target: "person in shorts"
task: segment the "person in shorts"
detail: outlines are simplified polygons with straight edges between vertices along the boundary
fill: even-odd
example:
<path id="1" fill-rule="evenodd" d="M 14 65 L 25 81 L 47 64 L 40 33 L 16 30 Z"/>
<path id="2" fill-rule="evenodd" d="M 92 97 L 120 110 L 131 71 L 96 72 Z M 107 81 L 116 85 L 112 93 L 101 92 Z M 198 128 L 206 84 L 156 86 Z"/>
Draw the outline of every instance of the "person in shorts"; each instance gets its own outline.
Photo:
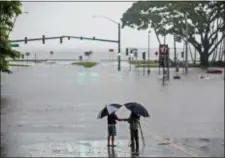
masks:
<path id="1" fill-rule="evenodd" d="M 111 146 L 113 147 L 117 146 L 114 144 L 115 138 L 116 134 L 117 136 L 116 128 L 116 124 L 117 122 L 115 121 L 122 121 L 122 119 L 119 119 L 115 113 L 116 112 L 112 113 L 111 115 L 108 115 L 108 146 L 110 146 L 110 139 L 111 138 L 112 145 Z"/>

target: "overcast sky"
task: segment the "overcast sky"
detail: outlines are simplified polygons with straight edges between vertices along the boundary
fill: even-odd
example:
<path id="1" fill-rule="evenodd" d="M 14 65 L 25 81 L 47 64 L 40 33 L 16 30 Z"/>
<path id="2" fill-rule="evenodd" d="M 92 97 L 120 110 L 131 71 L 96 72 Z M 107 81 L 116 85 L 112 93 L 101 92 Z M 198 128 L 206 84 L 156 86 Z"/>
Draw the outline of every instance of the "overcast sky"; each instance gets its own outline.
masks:
<path id="1" fill-rule="evenodd" d="M 119 22 L 122 15 L 134 2 L 63 2 L 22 2 L 23 6 L 23 10 L 29 13 L 18 16 L 14 29 L 11 34 L 11 39 L 22 39 L 26 36 L 29 38 L 41 37 L 42 35 L 49 36 L 53 36 L 68 35 L 90 37 L 103 38 L 117 40 L 118 36 L 116 24 L 113 23 L 104 19 L 97 18 L 93 18 L 94 15 L 99 15 L 108 17 L 114 20 Z M 41 41 L 35 42 L 30 42 L 26 45 L 21 43 L 19 49 L 23 51 L 35 49 L 50 49 L 59 50 L 68 48 L 69 49 L 80 49 L 84 50 L 89 49 L 99 50 L 112 48 L 117 49 L 117 43 L 111 43 L 74 39 L 69 41 L 65 39 L 63 44 L 59 44 L 59 40 L 55 40 L 47 41 L 45 45 L 42 44 Z M 122 51 L 124 51 L 126 47 L 130 47 L 147 48 L 148 30 L 142 31 L 138 31 L 127 27 L 122 29 L 121 36 L 122 44 L 121 42 Z M 155 35 L 152 30 L 151 37 L 150 47 L 154 48 L 158 47 L 158 42 Z M 167 42 L 172 48 L 173 44 L 173 37 L 167 37 Z"/>

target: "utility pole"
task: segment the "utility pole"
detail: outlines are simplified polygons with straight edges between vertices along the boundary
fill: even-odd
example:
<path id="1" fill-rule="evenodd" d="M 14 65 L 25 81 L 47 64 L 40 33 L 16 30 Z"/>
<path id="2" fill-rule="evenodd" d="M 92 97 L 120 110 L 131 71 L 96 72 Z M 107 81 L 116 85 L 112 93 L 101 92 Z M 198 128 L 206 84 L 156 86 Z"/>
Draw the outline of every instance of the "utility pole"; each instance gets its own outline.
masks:
<path id="1" fill-rule="evenodd" d="M 197 54 L 196 55 L 197 51 L 196 53 L 196 48 L 194 46 L 194 64 L 196 64 L 196 60 Z M 194 36 L 195 38 L 195 33 Z"/>
<path id="2" fill-rule="evenodd" d="M 174 60 L 176 72 L 178 72 L 177 61 L 176 47 L 176 37 L 174 33 Z"/>
<path id="3" fill-rule="evenodd" d="M 114 23 L 115 24 L 117 24 L 118 30 L 118 42 L 117 40 L 118 46 L 118 52 L 117 56 L 118 64 L 117 70 L 120 71 L 121 71 L 121 28 L 120 23 L 115 21 L 110 18 L 102 16 L 93 16 L 93 18 L 102 18 L 110 21 Z"/>
<path id="4" fill-rule="evenodd" d="M 148 76 L 150 73 L 150 62 L 151 64 L 150 59 L 150 35 L 151 31 L 149 29 L 148 34 L 148 64 L 149 62 L 148 67 L 148 71 L 147 69 Z"/>
<path id="5" fill-rule="evenodd" d="M 185 49 L 185 73 L 187 76 L 188 72 L 188 29 L 187 16 L 185 12 L 185 16 L 186 30 L 185 32 L 186 34 Z"/>
<path id="6" fill-rule="evenodd" d="M 118 25 L 118 71 L 121 71 L 121 27 L 119 22 Z"/>
<path id="7" fill-rule="evenodd" d="M 223 40 L 223 52 L 222 56 L 225 63 L 225 37 Z M 225 31 L 223 31 L 223 37 L 225 35 Z M 225 72 L 225 67 L 224 70 Z M 224 79 L 225 81 L 225 76 Z M 221 59 L 222 61 L 222 58 Z"/>
<path id="8" fill-rule="evenodd" d="M 166 37 L 166 29 L 165 31 L 164 34 L 165 32 L 164 37 L 164 44 L 163 55 L 164 53 L 163 60 L 163 77 L 162 82 L 163 80 L 163 87 L 165 83 L 165 72 L 166 58 L 165 51 Z"/>

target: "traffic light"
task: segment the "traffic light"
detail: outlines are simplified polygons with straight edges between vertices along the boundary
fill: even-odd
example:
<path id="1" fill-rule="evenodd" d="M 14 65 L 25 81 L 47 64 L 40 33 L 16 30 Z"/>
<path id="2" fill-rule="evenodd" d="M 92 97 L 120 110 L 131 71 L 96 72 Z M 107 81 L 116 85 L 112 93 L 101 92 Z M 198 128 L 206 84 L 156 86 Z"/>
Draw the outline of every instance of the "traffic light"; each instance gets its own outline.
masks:
<path id="1" fill-rule="evenodd" d="M 68 36 L 68 40 L 70 40 L 70 36 Z"/>
<path id="2" fill-rule="evenodd" d="M 24 41 L 25 39 L 25 44 L 27 44 L 27 37 L 25 37 L 25 38 Z"/>
<path id="3" fill-rule="evenodd" d="M 142 59 L 145 60 L 146 60 L 146 53 L 144 51 L 142 54 Z"/>
<path id="4" fill-rule="evenodd" d="M 80 37 L 80 40 L 83 40 L 83 37 Z"/>
<path id="5" fill-rule="evenodd" d="M 95 40 L 95 37 L 93 37 L 93 40 Z"/>
<path id="6" fill-rule="evenodd" d="M 42 43 L 45 44 L 45 35 L 42 35 Z"/>
<path id="7" fill-rule="evenodd" d="M 60 39 L 60 43 L 63 43 L 63 40 L 61 36 Z"/>
<path id="8" fill-rule="evenodd" d="M 131 49 L 131 53 L 135 55 L 133 56 L 137 58 L 138 56 L 138 51 L 135 47 L 134 49 Z"/>
<path id="9" fill-rule="evenodd" d="M 129 54 L 129 50 L 130 49 L 126 48 L 126 56 L 130 55 Z"/>

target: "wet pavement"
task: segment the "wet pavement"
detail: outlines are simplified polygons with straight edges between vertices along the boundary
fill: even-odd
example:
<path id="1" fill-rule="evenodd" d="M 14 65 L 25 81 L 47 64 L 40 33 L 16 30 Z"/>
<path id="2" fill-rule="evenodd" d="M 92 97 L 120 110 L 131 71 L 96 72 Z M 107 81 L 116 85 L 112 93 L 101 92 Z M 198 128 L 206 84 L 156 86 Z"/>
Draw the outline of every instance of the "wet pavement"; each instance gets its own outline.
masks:
<path id="1" fill-rule="evenodd" d="M 119 156 L 132 157 L 142 156 L 159 157 L 182 157 L 219 156 L 224 157 L 224 84 L 223 75 L 209 76 L 209 79 L 200 79 L 201 70 L 194 69 L 190 69 L 188 76 L 181 75 L 181 80 L 173 80 L 172 77 L 168 83 L 163 87 L 158 75 L 158 69 L 151 69 L 151 74 L 143 76 L 143 69 L 128 71 L 129 65 L 123 63 L 122 72 L 117 72 L 115 64 L 104 63 L 90 69 L 75 66 L 58 64 L 48 65 L 39 64 L 31 67 L 21 68 L 14 68 L 12 75 L 3 74 L 1 80 L 1 93 L 2 97 L 1 118 L 1 146 L 4 147 L 4 156 L 31 156 L 35 157 L 46 156 L 62 156 L 71 157 L 104 156 L 115 157 Z M 96 119 L 98 112 L 108 103 L 124 103 L 129 101 L 134 101 L 142 103 L 149 111 L 151 118 L 142 119 L 141 123 L 146 145 L 144 148 L 143 145 L 138 153 L 132 153 L 128 147 L 129 141 L 129 132 L 127 122 L 122 122 L 117 124 L 118 135 L 116 139 L 117 146 L 114 149 L 106 147 L 107 126 L 105 119 L 101 120 Z M 122 107 L 117 113 L 119 117 L 124 118 L 129 117 L 129 111 Z M 173 70 L 171 70 L 171 76 L 173 76 Z"/>

